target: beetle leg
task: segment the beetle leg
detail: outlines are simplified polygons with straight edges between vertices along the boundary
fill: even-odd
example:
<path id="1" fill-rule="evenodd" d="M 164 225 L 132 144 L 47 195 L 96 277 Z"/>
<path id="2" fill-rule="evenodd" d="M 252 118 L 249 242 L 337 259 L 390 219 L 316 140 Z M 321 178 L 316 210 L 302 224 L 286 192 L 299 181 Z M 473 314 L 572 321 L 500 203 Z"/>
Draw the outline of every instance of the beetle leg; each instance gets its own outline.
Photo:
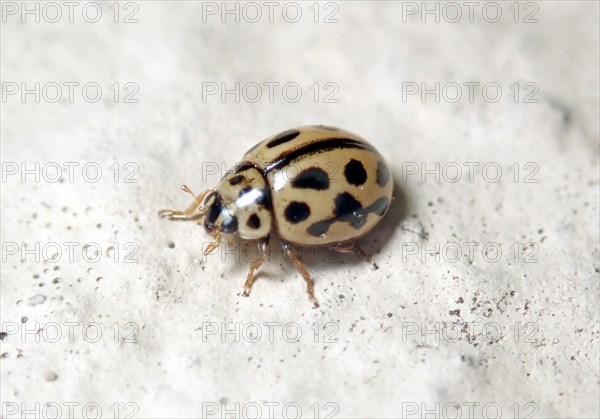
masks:
<path id="1" fill-rule="evenodd" d="M 179 211 L 167 209 L 160 210 L 158 214 L 162 218 L 167 218 L 171 220 L 178 219 L 191 219 L 197 217 L 194 213 L 201 205 L 203 200 L 208 193 L 213 191 L 212 189 L 208 189 L 201 194 L 197 196 L 184 184 L 181 189 L 194 197 L 194 201 L 187 209 L 183 211 Z"/>
<path id="2" fill-rule="evenodd" d="M 222 239 L 221 234 L 217 233 L 213 236 L 215 239 L 215 241 L 207 246 L 204 252 L 205 257 L 206 256 L 210 254 L 220 245 Z"/>
<path id="3" fill-rule="evenodd" d="M 282 242 L 282 248 L 293 263 L 302 276 L 306 284 L 306 291 L 308 295 L 309 301 L 313 304 L 313 308 L 318 308 L 319 304 L 317 300 L 314 295 L 314 283 L 310 275 L 304 266 L 299 259 L 297 255 L 294 247 L 290 244 L 286 242 Z"/>
<path id="4" fill-rule="evenodd" d="M 251 288 L 255 280 L 254 272 L 261 266 L 267 256 L 269 243 L 269 236 L 259 240 L 257 245 L 260 253 L 258 257 L 253 261 L 251 263 L 248 271 L 247 278 L 245 282 L 243 287 L 243 291 L 242 295 L 246 297 L 250 295 Z"/>
<path id="5" fill-rule="evenodd" d="M 365 252 L 355 243 L 350 243 L 352 244 L 347 244 L 334 246 L 330 247 L 331 250 L 336 251 L 342 253 L 350 253 L 354 252 L 359 253 L 364 260 L 368 263 L 372 265 L 374 271 L 380 268 L 378 266 L 375 262 L 370 255 Z"/>

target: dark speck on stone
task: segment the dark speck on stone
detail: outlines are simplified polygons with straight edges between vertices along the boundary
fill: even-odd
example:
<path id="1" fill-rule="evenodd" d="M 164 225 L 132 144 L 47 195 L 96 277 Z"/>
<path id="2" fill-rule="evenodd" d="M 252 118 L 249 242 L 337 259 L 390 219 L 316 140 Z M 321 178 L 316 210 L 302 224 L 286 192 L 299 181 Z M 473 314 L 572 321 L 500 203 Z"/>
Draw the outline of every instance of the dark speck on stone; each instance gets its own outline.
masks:
<path id="1" fill-rule="evenodd" d="M 44 377 L 45 381 L 49 382 L 56 381 L 56 380 L 58 377 L 58 376 L 55 372 L 51 371 L 48 371 L 44 373 Z"/>
<path id="2" fill-rule="evenodd" d="M 387 313 L 387 317 L 390 318 L 394 315 L 391 313 Z"/>
<path id="3" fill-rule="evenodd" d="M 460 310 L 458 309 L 454 309 L 456 310 L 451 310 L 450 309 L 449 314 L 452 315 L 460 316 Z"/>
<path id="4" fill-rule="evenodd" d="M 173 242 L 169 242 L 168 245 L 168 247 L 172 249 L 175 248 L 175 244 Z"/>

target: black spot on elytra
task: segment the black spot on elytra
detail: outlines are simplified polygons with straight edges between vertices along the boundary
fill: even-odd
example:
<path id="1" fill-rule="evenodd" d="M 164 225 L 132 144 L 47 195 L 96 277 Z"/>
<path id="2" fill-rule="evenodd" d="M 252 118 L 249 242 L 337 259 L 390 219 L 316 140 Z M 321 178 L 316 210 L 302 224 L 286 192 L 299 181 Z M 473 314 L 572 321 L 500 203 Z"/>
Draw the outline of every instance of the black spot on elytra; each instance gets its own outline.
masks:
<path id="1" fill-rule="evenodd" d="M 360 229 L 365 223 L 369 213 L 374 213 L 381 216 L 385 213 L 389 203 L 389 199 L 385 197 L 378 198 L 374 203 L 367 207 L 362 207 L 361 203 L 354 198 L 350 193 L 341 193 L 336 197 L 334 214 L 331 218 L 314 223 L 307 228 L 307 232 L 312 235 L 317 237 L 326 233 L 331 225 L 336 222 L 348 222 L 350 226 L 356 229 Z"/>
<path id="2" fill-rule="evenodd" d="M 310 208 L 306 203 L 302 202 L 292 201 L 286 208 L 284 214 L 287 220 L 292 224 L 296 224 L 305 220 L 310 216 Z"/>
<path id="3" fill-rule="evenodd" d="M 237 231 L 238 229 L 238 222 L 237 217 L 233 216 L 232 216 L 225 218 L 220 228 L 223 233 L 227 234 L 231 234 Z"/>
<path id="4" fill-rule="evenodd" d="M 337 219 L 346 218 L 354 213 L 359 209 L 362 208 L 362 204 L 353 197 L 350 193 L 345 192 L 337 195 L 335 199 L 335 207 L 334 214 Z"/>
<path id="5" fill-rule="evenodd" d="M 389 199 L 386 197 L 382 197 L 378 199 L 375 202 L 367 208 L 368 212 L 372 212 L 380 216 L 384 214 L 387 208 L 389 203 Z"/>
<path id="6" fill-rule="evenodd" d="M 292 140 L 297 137 L 300 133 L 300 131 L 296 130 L 289 130 L 281 133 L 277 135 L 277 136 L 267 143 L 267 148 L 272 148 L 284 143 L 286 143 Z"/>
<path id="7" fill-rule="evenodd" d="M 363 165 L 359 160 L 351 159 L 346 165 L 344 171 L 344 175 L 347 181 L 352 185 L 359 186 L 365 183 L 367 179 L 367 174 L 365 169 Z"/>
<path id="8" fill-rule="evenodd" d="M 292 186 L 296 188 L 307 189 L 324 190 L 329 188 L 329 178 L 326 172 L 319 168 L 313 167 L 305 170 L 298 174 L 292 182 Z"/>
<path id="9" fill-rule="evenodd" d="M 265 176 L 272 171 L 283 167 L 287 165 L 295 159 L 304 155 L 313 154 L 329 150 L 354 149 L 361 149 L 365 150 L 376 151 L 372 146 L 361 141 L 349 138 L 338 137 L 340 138 L 328 138 L 313 142 L 297 148 L 281 153 L 279 157 L 267 166 L 260 169 Z M 254 167 L 250 162 L 245 162 L 246 167 Z M 241 171 L 240 169 L 236 169 L 236 173 Z"/>
<path id="10" fill-rule="evenodd" d="M 324 221 L 316 222 L 307 228 L 308 233 L 312 235 L 317 237 L 322 235 L 326 233 L 330 227 L 331 223 L 328 219 Z"/>
<path id="11" fill-rule="evenodd" d="M 381 186 L 385 186 L 387 183 L 389 179 L 389 172 L 385 164 L 380 161 L 378 161 L 376 175 L 376 180 L 377 184 Z"/>
<path id="12" fill-rule="evenodd" d="M 247 226 L 252 229 L 259 229 L 261 224 L 260 218 L 256 215 L 258 214 L 253 214 L 248 218 L 247 222 Z"/>
<path id="13" fill-rule="evenodd" d="M 236 185 L 242 182 L 245 178 L 243 175 L 237 175 L 229 179 L 229 182 L 231 186 Z"/>

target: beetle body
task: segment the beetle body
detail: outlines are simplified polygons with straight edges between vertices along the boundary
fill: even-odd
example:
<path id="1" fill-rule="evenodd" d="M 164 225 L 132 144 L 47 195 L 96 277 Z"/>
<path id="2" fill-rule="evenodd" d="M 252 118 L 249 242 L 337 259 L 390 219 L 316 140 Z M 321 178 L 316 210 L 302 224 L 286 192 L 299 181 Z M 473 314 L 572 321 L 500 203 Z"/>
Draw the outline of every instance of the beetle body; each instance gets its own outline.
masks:
<path id="1" fill-rule="evenodd" d="M 318 125 L 291 129 L 268 138 L 248 150 L 234 170 L 227 172 L 216 187 L 195 198 L 194 203 L 185 211 L 162 210 L 161 215 L 171 218 L 192 218 L 196 209 L 200 208 L 205 230 L 216 239 L 211 250 L 219 244 L 222 237 L 230 241 L 236 237 L 257 241 L 262 254 L 251 265 L 243 295 L 248 295 L 253 282 L 254 271 L 264 260 L 271 231 L 276 230 L 282 240 L 285 251 L 305 279 L 311 301 L 318 306 L 312 290 L 312 279 L 294 252 L 294 246 L 308 247 L 325 246 L 341 252 L 359 251 L 375 268 L 375 264 L 356 244 L 356 240 L 368 233 L 376 226 L 388 210 L 392 198 L 393 182 L 385 159 L 372 145 L 357 135 L 337 128 Z"/>

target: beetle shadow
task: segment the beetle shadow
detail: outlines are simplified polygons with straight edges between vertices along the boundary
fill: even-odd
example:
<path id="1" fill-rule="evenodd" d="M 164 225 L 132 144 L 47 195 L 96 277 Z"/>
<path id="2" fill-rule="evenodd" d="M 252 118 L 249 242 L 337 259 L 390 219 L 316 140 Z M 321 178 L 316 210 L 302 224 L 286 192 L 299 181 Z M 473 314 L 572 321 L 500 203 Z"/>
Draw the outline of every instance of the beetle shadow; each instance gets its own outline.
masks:
<path id="1" fill-rule="evenodd" d="M 393 176 L 394 181 L 394 185 L 391 204 L 386 214 L 377 226 L 369 233 L 357 241 L 358 246 L 377 263 L 381 267 L 383 260 L 380 256 L 383 250 L 388 251 L 394 251 L 386 245 L 397 231 L 401 222 L 407 218 L 411 210 L 410 199 L 403 185 L 396 176 Z M 339 269 L 339 266 L 346 264 L 353 266 L 358 265 L 364 265 L 365 268 L 370 269 L 367 262 L 358 252 L 344 253 L 334 251 L 324 247 L 317 248 L 300 248 L 302 262 L 308 267 L 320 270 Z"/>
<path id="2" fill-rule="evenodd" d="M 360 239 L 358 243 L 367 254 L 373 255 L 380 254 L 382 249 L 385 248 L 387 243 L 398 229 L 400 223 L 408 217 L 411 211 L 411 202 L 409 196 L 399 180 L 394 175 L 394 186 L 391 205 L 387 213 L 373 231 L 363 238 Z"/>

